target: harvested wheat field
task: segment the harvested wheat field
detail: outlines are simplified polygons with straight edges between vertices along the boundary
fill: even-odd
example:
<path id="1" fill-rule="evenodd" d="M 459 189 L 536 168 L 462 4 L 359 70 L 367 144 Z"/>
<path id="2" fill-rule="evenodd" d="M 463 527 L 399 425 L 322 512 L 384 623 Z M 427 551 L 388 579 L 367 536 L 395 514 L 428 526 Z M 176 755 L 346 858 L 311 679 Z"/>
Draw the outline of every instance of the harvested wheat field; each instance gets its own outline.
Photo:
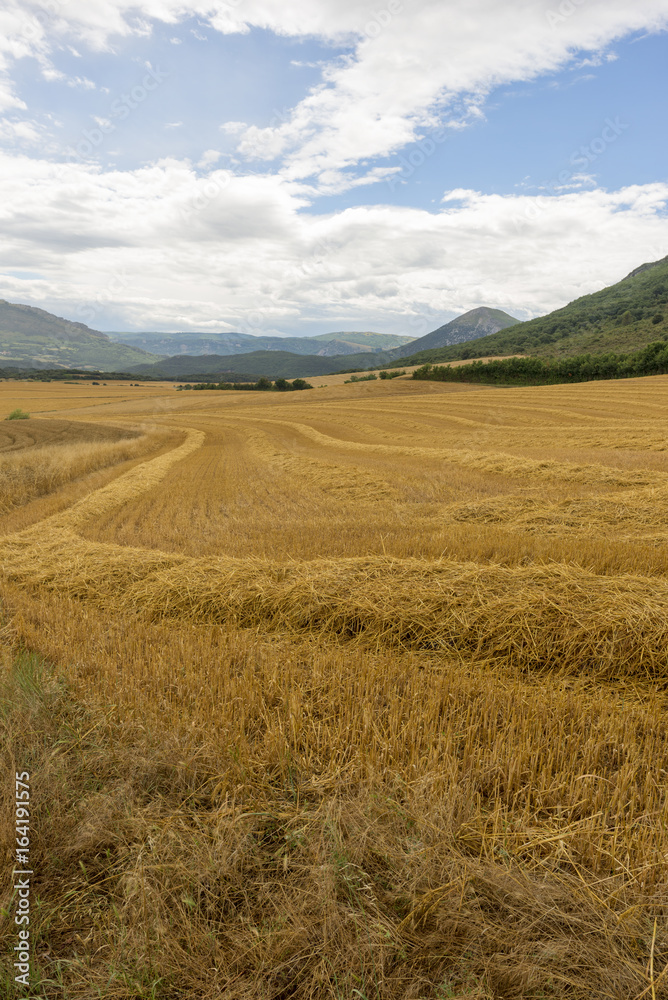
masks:
<path id="1" fill-rule="evenodd" d="M 400 379 L 347 385 L 336 375 L 301 393 L 183 391 L 164 386 L 0 384 L 1 413 L 21 405 L 34 417 L 0 435 L 0 549 L 3 642 L 1 748 L 6 771 L 30 771 L 34 996 L 47 997 L 422 1000 L 464 997 L 491 1000 L 668 998 L 668 377 L 502 390 Z M 4 782 L 1 831 L 8 867 L 14 852 L 13 786 Z M 1 890 L 3 957 L 15 946 L 11 886 Z M 5 997 L 13 996 L 12 958 L 0 972 Z"/>

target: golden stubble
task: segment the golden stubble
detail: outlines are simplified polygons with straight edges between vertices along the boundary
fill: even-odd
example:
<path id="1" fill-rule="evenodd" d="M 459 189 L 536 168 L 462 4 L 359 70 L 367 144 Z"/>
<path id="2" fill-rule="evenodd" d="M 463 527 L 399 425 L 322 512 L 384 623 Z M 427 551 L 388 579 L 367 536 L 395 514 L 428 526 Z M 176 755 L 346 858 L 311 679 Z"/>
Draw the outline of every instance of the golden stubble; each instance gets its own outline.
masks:
<path id="1" fill-rule="evenodd" d="M 668 609 L 666 566 L 668 379 L 661 378 L 542 389 L 434 392 L 334 386 L 292 397 L 190 392 L 114 403 L 84 417 L 133 429 L 151 421 L 174 441 L 90 492 L 0 540 L 6 641 L 38 651 L 58 666 L 72 697 L 88 713 L 58 753 L 30 744 L 54 779 L 43 800 L 72 838 L 60 870 L 44 857 L 54 951 L 69 960 L 69 995 L 87 997 L 136 965 L 199 996 L 566 997 L 666 995 L 666 747 L 665 733 Z M 28 745 L 21 715 L 5 733 L 13 754 Z M 56 825 L 43 813 L 44 843 L 56 845 Z M 57 943 L 74 922 L 83 945 Z M 138 995 L 132 979 L 112 995 Z M 65 810 L 74 786 L 78 805 Z"/>

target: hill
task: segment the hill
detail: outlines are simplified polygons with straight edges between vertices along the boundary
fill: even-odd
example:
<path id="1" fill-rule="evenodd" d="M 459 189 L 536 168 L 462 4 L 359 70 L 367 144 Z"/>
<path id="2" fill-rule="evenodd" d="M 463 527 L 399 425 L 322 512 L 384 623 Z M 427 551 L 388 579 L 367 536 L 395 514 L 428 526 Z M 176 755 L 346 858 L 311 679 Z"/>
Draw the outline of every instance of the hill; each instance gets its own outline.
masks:
<path id="1" fill-rule="evenodd" d="M 413 342 L 415 338 L 408 336 L 385 334 L 370 332 L 361 333 L 341 331 L 336 333 L 318 335 L 314 340 L 326 342 L 326 350 L 317 351 L 318 354 L 331 355 L 336 353 L 343 354 L 351 354 L 366 351 L 374 352 L 385 351 L 392 351 Z M 346 350 L 334 351 L 334 347 L 344 346 Z"/>
<path id="2" fill-rule="evenodd" d="M 133 365 L 158 361 L 162 357 L 131 346 L 115 343 L 105 334 L 91 329 L 84 324 L 67 320 L 35 307 L 0 300 L 0 366 L 35 367 L 39 368 L 78 367 L 101 368 L 107 370 L 121 370 Z"/>
<path id="3" fill-rule="evenodd" d="M 453 345 L 481 338 L 518 324 L 518 320 L 502 310 L 480 307 L 469 311 L 426 335 L 392 351 L 394 358 L 411 356 L 420 351 Z"/>
<path id="4" fill-rule="evenodd" d="M 252 380 L 262 376 L 273 378 L 291 378 L 332 373 L 341 370 L 342 361 L 340 357 L 329 358 L 315 355 L 299 355 L 286 351 L 269 351 L 265 350 L 230 356 L 212 355 L 179 355 L 171 357 L 152 365 L 143 364 L 132 369 L 134 373 L 160 378 L 195 379 L 201 376 L 228 376 L 232 374 L 242 374 Z M 364 363 L 375 355 L 364 354 Z"/>
<path id="5" fill-rule="evenodd" d="M 150 332 L 134 333 L 112 332 L 107 335 L 114 341 L 165 356 L 187 355 L 191 356 L 214 355 L 223 356 L 252 353 L 258 351 L 286 351 L 299 355 L 311 355 L 332 356 L 371 352 L 399 347 L 409 342 L 412 337 L 366 332 L 343 332 L 318 335 L 314 337 L 281 337 L 259 336 L 240 333 L 171 333 Z"/>
<path id="6" fill-rule="evenodd" d="M 641 265 L 620 281 L 597 292 L 578 298 L 566 306 L 540 318 L 524 322 L 469 343 L 412 353 L 404 359 L 407 364 L 433 363 L 451 360 L 522 353 L 540 357 L 565 357 L 588 354 L 625 353 L 637 351 L 668 334 L 668 256 L 658 261 Z"/>
<path id="7" fill-rule="evenodd" d="M 503 359 L 475 360 L 434 366 L 428 363 L 412 372 L 413 380 L 439 381 L 509 386 L 520 385 L 547 385 L 664 375 L 668 373 L 668 345 L 664 339 L 652 343 L 642 350 L 628 354 L 609 354 L 571 356 L 544 359 L 533 356 L 516 356 Z"/>
<path id="8" fill-rule="evenodd" d="M 397 336 L 368 333 L 354 335 L 359 341 L 325 340 L 323 350 L 323 335 L 308 341 L 321 348 L 312 355 L 296 354 L 291 345 L 296 341 L 303 345 L 305 338 L 285 338 L 279 341 L 284 350 L 260 350 L 232 355 L 213 354 L 205 355 L 177 355 L 151 366 L 143 365 L 135 367 L 133 371 L 157 377 L 194 378 L 193 372 L 199 375 L 251 372 L 257 377 L 263 375 L 273 378 L 283 377 L 288 378 L 330 374 L 344 370 L 355 371 L 401 364 L 405 355 L 412 355 L 412 349 L 417 345 L 433 345 L 454 344 L 465 338 L 482 338 L 492 330 L 498 330 L 519 322 L 503 311 L 481 307 L 456 318 L 426 336 L 413 341 Z M 395 344 L 403 339 L 404 343 L 385 349 L 378 349 L 384 344 Z M 247 338 L 257 341 L 263 338 Z"/>

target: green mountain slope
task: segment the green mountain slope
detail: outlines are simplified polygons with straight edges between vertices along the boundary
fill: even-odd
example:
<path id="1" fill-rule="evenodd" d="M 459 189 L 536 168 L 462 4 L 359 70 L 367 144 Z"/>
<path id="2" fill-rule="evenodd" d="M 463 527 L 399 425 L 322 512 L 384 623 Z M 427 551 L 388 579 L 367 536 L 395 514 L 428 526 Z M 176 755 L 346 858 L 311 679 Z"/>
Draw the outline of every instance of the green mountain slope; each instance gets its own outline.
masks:
<path id="1" fill-rule="evenodd" d="M 452 360 L 523 353 L 541 357 L 565 357 L 578 355 L 634 352 L 668 335 L 668 256 L 658 261 L 641 265 L 622 280 L 595 293 L 584 296 L 545 316 L 515 325 L 492 335 L 467 343 L 414 353 L 403 359 L 402 364 L 433 363 Z"/>
<path id="2" fill-rule="evenodd" d="M 112 342 L 105 334 L 93 330 L 82 324 L 63 319 L 41 309 L 0 300 L 0 366 L 19 365 L 26 367 L 32 365 L 39 368 L 70 367 L 86 367 L 103 369 L 107 371 L 124 370 L 133 365 L 160 360 L 160 356 L 129 346 Z"/>
<path id="3" fill-rule="evenodd" d="M 196 375 L 217 375 L 224 376 L 231 373 L 251 373 L 254 379 L 260 376 L 293 378 L 314 375 L 324 375 L 340 370 L 343 362 L 347 362 L 347 358 L 336 357 L 332 358 L 314 355 L 298 355 L 292 353 L 272 350 L 225 356 L 217 355 L 202 355 L 198 356 L 178 355 L 152 365 L 141 365 L 133 368 L 133 372 L 160 377 L 171 377 L 179 379 L 192 378 Z M 375 355 L 361 355 L 365 360 Z"/>

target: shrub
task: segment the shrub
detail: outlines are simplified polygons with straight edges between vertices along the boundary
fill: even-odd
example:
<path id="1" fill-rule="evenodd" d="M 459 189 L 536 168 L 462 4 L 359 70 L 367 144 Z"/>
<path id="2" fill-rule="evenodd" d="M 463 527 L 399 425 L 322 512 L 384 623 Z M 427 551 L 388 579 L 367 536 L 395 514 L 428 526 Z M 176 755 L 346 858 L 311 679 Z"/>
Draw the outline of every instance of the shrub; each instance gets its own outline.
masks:
<path id="1" fill-rule="evenodd" d="M 30 418 L 30 414 L 26 412 L 19 408 L 15 408 L 6 418 L 7 420 L 26 419 Z"/>
<path id="2" fill-rule="evenodd" d="M 652 317 L 652 321 L 651 321 L 653 325 L 657 325 L 662 322 L 663 322 L 664 318 L 663 314 L 659 313 L 657 313 Z"/>
<path id="3" fill-rule="evenodd" d="M 657 341 L 632 354 L 583 355 L 557 359 L 544 359 L 532 357 L 518 357 L 484 363 L 480 361 L 457 367 L 424 365 L 413 373 L 413 379 L 423 380 L 529 385 L 552 384 L 664 374 L 668 372 L 668 350 L 664 342 Z"/>

